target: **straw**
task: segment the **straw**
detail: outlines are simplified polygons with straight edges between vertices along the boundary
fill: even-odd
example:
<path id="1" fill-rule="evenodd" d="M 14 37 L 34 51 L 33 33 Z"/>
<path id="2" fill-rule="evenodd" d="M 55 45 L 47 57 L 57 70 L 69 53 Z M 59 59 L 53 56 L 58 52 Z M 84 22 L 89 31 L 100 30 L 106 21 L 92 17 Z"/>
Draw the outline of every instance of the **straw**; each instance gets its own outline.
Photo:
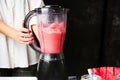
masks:
<path id="1" fill-rule="evenodd" d="M 91 77 L 91 80 L 94 80 L 94 74 L 91 69 L 88 69 L 88 73 Z"/>

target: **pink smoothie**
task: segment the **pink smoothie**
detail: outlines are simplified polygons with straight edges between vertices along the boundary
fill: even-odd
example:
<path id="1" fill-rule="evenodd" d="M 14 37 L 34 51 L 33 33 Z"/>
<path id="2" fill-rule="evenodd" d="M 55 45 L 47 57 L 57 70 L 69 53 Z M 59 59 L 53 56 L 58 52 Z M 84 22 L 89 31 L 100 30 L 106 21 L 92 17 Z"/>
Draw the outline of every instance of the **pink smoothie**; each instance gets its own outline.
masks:
<path id="1" fill-rule="evenodd" d="M 65 29 L 64 23 L 56 24 L 57 23 L 53 23 L 49 25 L 49 26 L 41 28 L 40 26 L 38 30 L 39 30 L 38 33 L 39 31 L 39 36 L 40 40 L 39 40 L 41 48 L 41 51 L 44 53 L 51 53 L 52 54 L 61 53 L 63 49 L 63 46 L 65 35 L 66 30 Z"/>

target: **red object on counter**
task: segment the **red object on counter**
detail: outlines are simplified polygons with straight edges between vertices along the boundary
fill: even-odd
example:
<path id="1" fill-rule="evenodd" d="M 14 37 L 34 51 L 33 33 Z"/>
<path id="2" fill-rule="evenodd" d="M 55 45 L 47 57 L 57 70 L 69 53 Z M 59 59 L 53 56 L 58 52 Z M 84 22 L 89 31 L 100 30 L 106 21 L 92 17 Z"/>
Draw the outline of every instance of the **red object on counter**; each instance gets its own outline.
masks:
<path id="1" fill-rule="evenodd" d="M 120 67 L 99 67 L 97 68 L 90 68 L 90 71 L 95 74 L 100 76 L 102 79 L 103 80 L 120 80 Z"/>

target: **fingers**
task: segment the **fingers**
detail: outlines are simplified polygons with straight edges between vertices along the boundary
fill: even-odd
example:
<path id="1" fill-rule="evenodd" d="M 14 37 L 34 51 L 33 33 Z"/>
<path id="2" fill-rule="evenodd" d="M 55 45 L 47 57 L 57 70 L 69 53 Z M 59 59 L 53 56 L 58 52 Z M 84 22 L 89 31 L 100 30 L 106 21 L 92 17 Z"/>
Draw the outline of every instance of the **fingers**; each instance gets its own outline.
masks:
<path id="1" fill-rule="evenodd" d="M 25 32 L 21 32 L 21 37 L 25 38 L 29 38 L 32 37 L 32 33 L 30 32 L 31 33 Z"/>
<path id="2" fill-rule="evenodd" d="M 28 38 L 24 37 L 26 38 L 22 37 L 21 39 L 21 43 L 26 44 L 31 44 L 34 39 L 33 37 L 28 37 L 30 38 L 26 37 Z"/>
<path id="3" fill-rule="evenodd" d="M 25 28 L 22 27 L 20 30 L 21 32 L 26 33 L 30 33 L 32 31 L 30 30 L 29 29 Z"/>
<path id="4" fill-rule="evenodd" d="M 22 28 L 20 29 L 21 37 L 26 38 L 28 38 L 32 36 L 32 34 L 30 30 L 25 28 Z"/>
<path id="5" fill-rule="evenodd" d="M 32 34 L 31 31 L 25 28 L 22 28 L 19 30 L 20 34 L 20 43 L 24 44 L 28 44 L 32 43 L 32 42 L 34 39 Z"/>
<path id="6" fill-rule="evenodd" d="M 25 44 L 31 44 L 34 39 L 32 36 L 30 37 L 21 37 L 20 39 L 20 43 Z"/>

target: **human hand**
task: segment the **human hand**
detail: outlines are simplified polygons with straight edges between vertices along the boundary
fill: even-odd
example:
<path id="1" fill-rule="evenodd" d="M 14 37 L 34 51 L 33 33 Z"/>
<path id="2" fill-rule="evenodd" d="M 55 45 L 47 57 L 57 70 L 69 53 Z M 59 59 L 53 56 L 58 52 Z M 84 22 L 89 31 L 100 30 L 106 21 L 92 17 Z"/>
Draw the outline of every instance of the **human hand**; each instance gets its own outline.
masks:
<path id="1" fill-rule="evenodd" d="M 34 37 L 32 35 L 31 30 L 27 29 L 22 27 L 21 29 L 17 30 L 16 30 L 14 38 L 14 40 L 22 44 L 31 44 L 32 42 L 33 39 L 34 41 Z"/>

